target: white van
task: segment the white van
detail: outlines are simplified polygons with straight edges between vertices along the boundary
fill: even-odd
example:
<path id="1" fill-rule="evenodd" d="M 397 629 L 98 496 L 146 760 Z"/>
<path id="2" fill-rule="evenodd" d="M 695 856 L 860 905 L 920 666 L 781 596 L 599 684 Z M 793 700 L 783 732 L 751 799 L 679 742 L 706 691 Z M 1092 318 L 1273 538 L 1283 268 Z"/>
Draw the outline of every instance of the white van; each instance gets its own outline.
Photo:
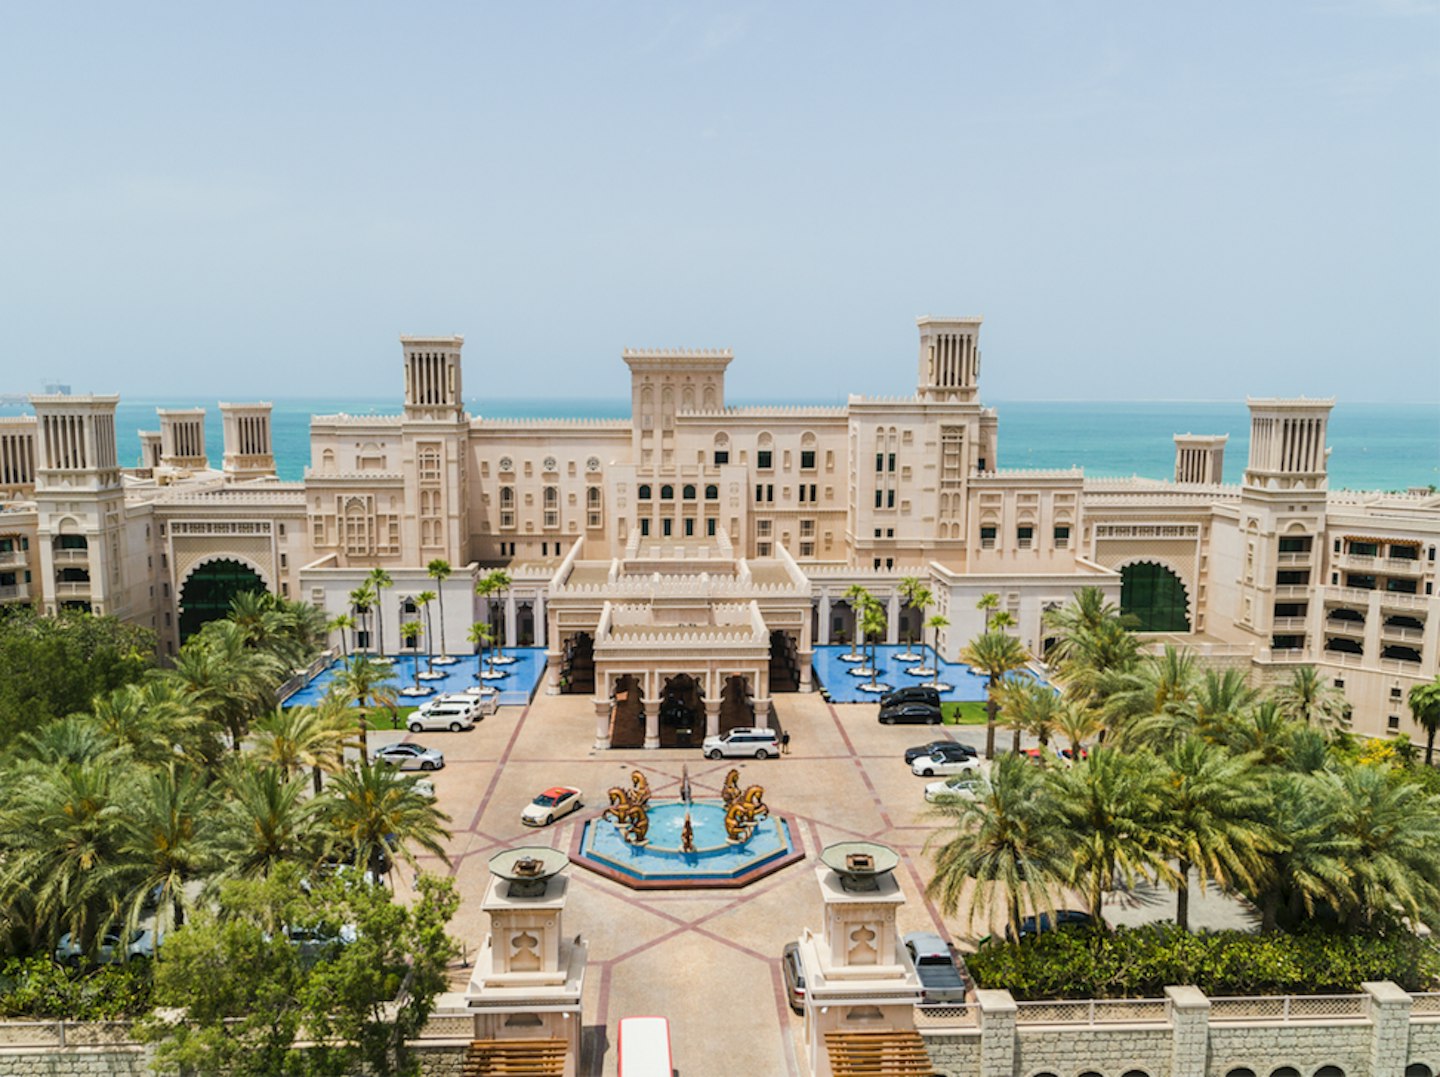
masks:
<path id="1" fill-rule="evenodd" d="M 751 757 L 763 759 L 779 755 L 779 743 L 774 729 L 754 727 L 737 727 L 722 735 L 705 738 L 702 744 L 703 753 L 707 759 L 717 759 L 723 757 Z"/>
<path id="2" fill-rule="evenodd" d="M 408 720 L 408 727 L 411 732 L 446 730 L 456 732 L 473 728 L 476 717 L 480 712 L 480 704 L 478 698 L 465 695 L 447 695 L 428 701 L 411 714 Z"/>
<path id="3" fill-rule="evenodd" d="M 667 1019 L 663 1017 L 645 1016 L 622 1018 L 619 1023 L 617 1033 L 618 1077 L 673 1077 L 673 1064 Z"/>

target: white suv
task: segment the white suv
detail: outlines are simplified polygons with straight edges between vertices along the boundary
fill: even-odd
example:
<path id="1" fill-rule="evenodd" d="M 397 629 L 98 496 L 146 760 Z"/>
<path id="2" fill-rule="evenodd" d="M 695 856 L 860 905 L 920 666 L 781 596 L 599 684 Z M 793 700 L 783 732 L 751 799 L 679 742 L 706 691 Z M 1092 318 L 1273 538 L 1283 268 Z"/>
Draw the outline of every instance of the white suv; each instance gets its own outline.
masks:
<path id="1" fill-rule="evenodd" d="M 479 698 L 467 695 L 445 695 L 429 701 L 419 707 L 408 719 L 408 727 L 411 732 L 419 732 L 427 730 L 448 730 L 454 732 L 472 728 L 481 708 Z"/>
<path id="2" fill-rule="evenodd" d="M 702 746 L 705 757 L 711 759 L 742 756 L 763 759 L 779 755 L 779 744 L 774 729 L 751 727 L 737 727 L 720 736 L 704 738 Z"/>

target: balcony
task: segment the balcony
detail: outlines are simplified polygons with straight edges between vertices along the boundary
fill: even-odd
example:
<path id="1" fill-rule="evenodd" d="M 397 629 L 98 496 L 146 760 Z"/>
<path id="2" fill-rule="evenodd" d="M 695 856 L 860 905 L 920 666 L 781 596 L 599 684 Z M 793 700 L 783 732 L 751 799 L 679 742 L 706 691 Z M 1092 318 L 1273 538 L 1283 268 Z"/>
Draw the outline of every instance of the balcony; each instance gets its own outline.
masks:
<path id="1" fill-rule="evenodd" d="M 1416 628 L 1382 625 L 1381 630 L 1382 641 L 1399 641 L 1419 643 L 1424 640 L 1424 630 Z"/>
<path id="2" fill-rule="evenodd" d="M 0 586 L 0 603 L 19 602 L 26 602 L 30 600 L 29 585 L 25 584 L 10 585 Z"/>
<path id="3" fill-rule="evenodd" d="M 1408 558 L 1396 558 L 1351 554 L 1341 554 L 1334 558 L 1335 566 L 1342 569 L 1407 577 L 1416 577 L 1422 574 L 1425 563 L 1418 559 Z"/>
<path id="4" fill-rule="evenodd" d="M 1276 617 L 1272 623 L 1272 631 L 1279 633 L 1283 632 L 1287 633 L 1304 632 L 1307 624 L 1307 617 Z"/>
<path id="5" fill-rule="evenodd" d="M 23 568 L 28 564 L 28 553 L 19 549 L 8 551 L 0 551 L 0 569 Z"/>
<path id="6" fill-rule="evenodd" d="M 71 598 L 89 596 L 92 586 L 91 581 L 59 581 L 54 584 L 54 593 L 58 596 L 63 596 Z"/>
<path id="7" fill-rule="evenodd" d="M 1363 637 L 1365 633 L 1365 622 L 1347 619 L 1331 619 L 1325 620 L 1325 632 L 1330 635 L 1341 635 L 1349 637 Z"/>
<path id="8" fill-rule="evenodd" d="M 1381 607 L 1411 610 L 1422 610 L 1427 609 L 1432 600 L 1429 596 L 1397 592 L 1379 591 Z"/>
<path id="9" fill-rule="evenodd" d="M 1287 598 L 1308 598 L 1315 588 L 1309 584 L 1285 584 L 1274 587 L 1274 597 L 1278 599 Z"/>
<path id="10" fill-rule="evenodd" d="M 1279 552 L 1277 556 L 1277 564 L 1285 566 L 1307 566 L 1311 564 L 1313 555 L 1312 551 L 1288 552 Z"/>

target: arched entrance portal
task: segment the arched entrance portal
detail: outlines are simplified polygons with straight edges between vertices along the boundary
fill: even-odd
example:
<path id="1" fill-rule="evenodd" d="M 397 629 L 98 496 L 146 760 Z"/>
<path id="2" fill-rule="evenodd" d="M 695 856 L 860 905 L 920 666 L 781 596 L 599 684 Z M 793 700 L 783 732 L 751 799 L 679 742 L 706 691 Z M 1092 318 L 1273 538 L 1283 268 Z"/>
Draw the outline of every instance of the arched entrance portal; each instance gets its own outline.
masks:
<path id="1" fill-rule="evenodd" d="M 233 597 L 241 593 L 248 592 L 264 593 L 268 590 L 263 580 L 255 570 L 235 560 L 222 559 L 206 563 L 195 569 L 185 581 L 181 590 L 179 629 L 182 643 L 208 622 L 227 616 Z"/>
<path id="2" fill-rule="evenodd" d="M 610 747 L 637 749 L 644 748 L 646 722 L 642 681 L 629 674 L 616 678 L 614 682 L 612 719 L 610 737 Z"/>
<path id="3" fill-rule="evenodd" d="M 704 738 L 705 720 L 703 684 L 685 673 L 665 679 L 661 697 L 659 716 L 659 734 L 661 747 L 698 747 Z"/>
<path id="4" fill-rule="evenodd" d="M 1137 632 L 1190 632 L 1187 596 L 1183 581 L 1168 567 L 1152 562 L 1142 562 L 1122 567 L 1121 612 L 1138 617 Z"/>
<path id="5" fill-rule="evenodd" d="M 719 728 L 721 734 L 737 727 L 748 727 L 756 724 L 752 692 L 747 678 L 739 675 L 726 677 L 722 691 Z"/>

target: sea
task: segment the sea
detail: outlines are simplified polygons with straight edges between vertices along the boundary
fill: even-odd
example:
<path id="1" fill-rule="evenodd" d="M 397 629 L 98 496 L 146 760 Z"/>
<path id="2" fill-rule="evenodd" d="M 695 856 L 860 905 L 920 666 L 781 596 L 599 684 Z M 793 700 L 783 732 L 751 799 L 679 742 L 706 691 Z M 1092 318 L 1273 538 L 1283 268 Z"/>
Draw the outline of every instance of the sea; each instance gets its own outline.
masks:
<path id="1" fill-rule="evenodd" d="M 1091 477 L 1173 479 L 1175 434 L 1228 435 L 1223 476 L 1227 483 L 1239 483 L 1248 455 L 1249 417 L 1244 402 L 1092 402 L 986 401 L 999 415 L 999 467 L 1003 469 L 1051 469 L 1080 467 Z M 1360 490 L 1402 490 L 1440 486 L 1440 406 L 1430 404 L 1338 403 L 1331 413 L 1328 431 L 1330 488 Z M 285 480 L 300 480 L 309 461 L 309 422 L 312 414 L 393 415 L 403 410 L 394 398 L 331 397 L 274 399 L 272 433 L 278 475 Z M 158 430 L 157 408 L 207 407 L 206 437 L 209 460 L 217 467 L 222 459 L 222 427 L 217 405 L 191 399 L 120 400 L 117 410 L 117 446 L 122 465 L 139 465 L 139 430 Z M 491 418 L 628 418 L 630 399 L 552 398 L 537 399 L 484 399 L 465 402 L 470 415 Z M 732 404 L 834 405 L 837 401 L 732 400 Z M 26 405 L 0 405 L 0 416 L 29 412 Z"/>

